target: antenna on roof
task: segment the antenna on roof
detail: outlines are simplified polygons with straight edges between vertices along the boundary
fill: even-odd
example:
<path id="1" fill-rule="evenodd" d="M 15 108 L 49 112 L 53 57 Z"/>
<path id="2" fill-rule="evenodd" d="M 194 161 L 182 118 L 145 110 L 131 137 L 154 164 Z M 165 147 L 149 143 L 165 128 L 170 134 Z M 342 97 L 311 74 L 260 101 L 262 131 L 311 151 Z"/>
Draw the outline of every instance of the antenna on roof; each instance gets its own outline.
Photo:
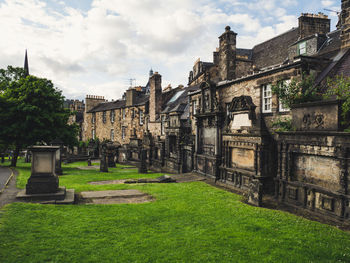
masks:
<path id="1" fill-rule="evenodd" d="M 336 13 L 338 16 L 340 13 L 340 11 L 333 10 L 324 8 L 325 11 Z"/>
<path id="2" fill-rule="evenodd" d="M 136 86 L 136 79 L 134 78 L 130 78 L 129 80 L 130 88 L 133 88 L 131 87 Z M 135 85 L 132 84 L 135 82 Z"/>

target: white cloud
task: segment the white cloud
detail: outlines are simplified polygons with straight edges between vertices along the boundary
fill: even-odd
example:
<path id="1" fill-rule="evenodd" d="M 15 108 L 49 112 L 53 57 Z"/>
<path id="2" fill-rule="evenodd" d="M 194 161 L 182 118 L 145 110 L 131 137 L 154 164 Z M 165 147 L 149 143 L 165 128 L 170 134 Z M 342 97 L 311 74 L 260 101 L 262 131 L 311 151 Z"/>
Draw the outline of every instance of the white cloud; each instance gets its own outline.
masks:
<path id="1" fill-rule="evenodd" d="M 82 98 L 87 94 L 103 95 L 115 99 L 121 96 L 124 91 L 128 78 L 135 77 L 138 84 L 146 83 L 150 67 L 160 72 L 165 80 L 173 81 L 172 85 L 186 84 L 188 71 L 192 68 L 194 62 L 199 56 L 203 60 L 212 61 L 212 53 L 218 45 L 218 36 L 223 32 L 226 25 L 230 25 L 233 30 L 238 33 L 238 47 L 250 48 L 259 43 L 286 31 L 297 24 L 297 14 L 291 13 L 290 7 L 298 5 L 298 1 L 294 0 L 279 1 L 275 0 L 252 0 L 248 1 L 238 0 L 127 0 L 93 0 L 90 8 L 84 11 L 70 7 L 71 1 L 54 0 L 59 9 L 42 0 L 4 0 L 0 5 L 0 30 L 5 37 L 0 42 L 0 68 L 5 68 L 8 64 L 22 66 L 24 49 L 28 48 L 30 68 L 32 74 L 52 79 L 67 95 Z M 333 6 L 335 1 L 323 0 L 322 6 Z"/>
<path id="2" fill-rule="evenodd" d="M 334 1 L 332 0 L 322 0 L 321 3 L 323 7 L 329 7 L 333 5 L 334 5 Z"/>

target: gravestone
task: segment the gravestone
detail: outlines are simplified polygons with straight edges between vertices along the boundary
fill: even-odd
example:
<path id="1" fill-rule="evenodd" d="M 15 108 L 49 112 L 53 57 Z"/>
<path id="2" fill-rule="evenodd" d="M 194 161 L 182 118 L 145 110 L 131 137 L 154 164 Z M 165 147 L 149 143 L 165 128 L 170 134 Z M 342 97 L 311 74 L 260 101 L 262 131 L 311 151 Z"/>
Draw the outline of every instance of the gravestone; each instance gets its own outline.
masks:
<path id="1" fill-rule="evenodd" d="M 101 146 L 101 151 L 100 168 L 100 172 L 108 172 L 108 168 L 107 153 L 107 147 L 106 143 L 102 143 Z"/>
<path id="2" fill-rule="evenodd" d="M 88 166 L 92 166 L 91 161 L 90 157 L 89 159 L 88 157 Z"/>
<path id="3" fill-rule="evenodd" d="M 58 146 L 33 146 L 28 149 L 32 152 L 31 171 L 31 175 L 27 182 L 26 189 L 22 190 L 17 194 L 16 198 L 47 204 L 74 204 L 74 189 L 67 189 L 64 187 L 59 187 L 59 179 L 55 172 L 56 164 L 56 153 L 59 148 Z"/>
<path id="4" fill-rule="evenodd" d="M 138 171 L 140 173 L 145 173 L 143 174 L 147 173 L 147 150 L 143 149 L 141 150 L 140 159 L 140 163 Z"/>
<path id="5" fill-rule="evenodd" d="M 58 190 L 59 180 L 55 172 L 56 162 L 56 153 L 59 148 L 58 146 L 34 146 L 29 149 L 32 153 L 31 175 L 27 182 L 26 189 L 26 194 L 33 194 L 56 193 Z"/>

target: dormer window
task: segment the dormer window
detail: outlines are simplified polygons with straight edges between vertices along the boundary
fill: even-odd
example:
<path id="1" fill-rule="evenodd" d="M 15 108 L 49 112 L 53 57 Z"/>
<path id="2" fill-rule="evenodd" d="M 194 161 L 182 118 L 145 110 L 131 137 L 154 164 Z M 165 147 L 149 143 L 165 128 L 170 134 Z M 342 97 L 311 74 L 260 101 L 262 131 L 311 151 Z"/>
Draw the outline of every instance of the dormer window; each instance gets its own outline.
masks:
<path id="1" fill-rule="evenodd" d="M 305 55 L 307 50 L 306 49 L 306 42 L 301 42 L 303 43 L 299 43 L 298 46 L 298 54 L 301 55 Z"/>

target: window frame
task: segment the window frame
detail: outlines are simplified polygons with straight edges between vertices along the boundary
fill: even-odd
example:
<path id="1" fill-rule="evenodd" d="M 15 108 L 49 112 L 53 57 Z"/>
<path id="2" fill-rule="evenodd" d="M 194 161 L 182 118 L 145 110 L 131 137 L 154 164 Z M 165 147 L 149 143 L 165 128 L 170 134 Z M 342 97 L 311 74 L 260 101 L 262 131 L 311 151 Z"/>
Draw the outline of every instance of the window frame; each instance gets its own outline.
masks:
<path id="1" fill-rule="evenodd" d="M 139 110 L 139 124 L 142 125 L 144 124 L 143 117 L 144 117 L 143 114 L 143 110 Z"/>
<path id="2" fill-rule="evenodd" d="M 124 140 L 126 137 L 126 127 L 124 126 L 122 126 L 122 139 Z"/>
<path id="3" fill-rule="evenodd" d="M 106 118 L 107 114 L 106 111 L 103 111 L 102 114 L 102 122 L 105 123 L 106 123 Z"/>
<path id="4" fill-rule="evenodd" d="M 110 134 L 110 139 L 113 143 L 114 140 L 114 136 L 115 138 L 114 133 L 114 129 L 111 129 Z"/>
<path id="5" fill-rule="evenodd" d="M 111 123 L 114 123 L 115 121 L 115 110 L 111 110 L 110 113 L 110 119 Z"/>
<path id="6" fill-rule="evenodd" d="M 307 42 L 305 41 L 304 41 L 298 44 L 298 55 L 303 55 L 307 54 L 307 44 L 306 46 Z M 304 45 L 303 46 L 303 47 L 300 46 Z M 300 51 L 303 50 L 303 52 Z"/>
<path id="7" fill-rule="evenodd" d="M 272 111 L 272 85 L 271 83 L 267 83 L 262 85 L 262 113 L 271 113 Z M 266 110 L 266 105 L 269 105 L 269 108 L 267 109 Z M 269 94 L 268 96 L 264 96 L 267 94 Z M 269 90 L 266 89 L 269 88 Z M 269 101 L 268 103 L 266 102 Z"/>
<path id="8" fill-rule="evenodd" d="M 122 119 L 125 120 L 126 118 L 126 109 L 124 108 L 122 108 Z"/>

